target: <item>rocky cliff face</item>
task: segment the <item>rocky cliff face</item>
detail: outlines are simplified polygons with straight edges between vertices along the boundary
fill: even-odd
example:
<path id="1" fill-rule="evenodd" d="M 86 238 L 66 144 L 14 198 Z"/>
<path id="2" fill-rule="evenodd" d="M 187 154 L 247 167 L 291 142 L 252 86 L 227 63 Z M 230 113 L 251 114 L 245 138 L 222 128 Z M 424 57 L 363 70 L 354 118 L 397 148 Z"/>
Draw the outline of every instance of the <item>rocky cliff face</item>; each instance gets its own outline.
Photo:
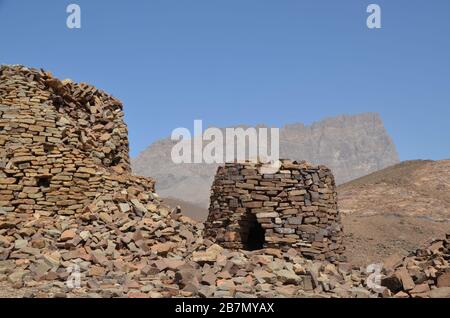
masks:
<path id="1" fill-rule="evenodd" d="M 304 160 L 330 167 L 334 174 L 338 184 L 346 182 L 392 165 L 399 162 L 397 151 L 391 139 L 384 128 L 383 123 L 379 115 L 374 113 L 367 113 L 353 116 L 340 116 L 324 120 L 308 126 L 301 124 L 287 125 L 280 129 L 280 157 L 295 160 Z M 132 160 L 132 170 L 139 175 L 156 177 L 158 190 L 162 196 L 175 198 L 206 207 L 208 206 L 211 184 L 217 168 L 217 164 L 174 164 L 171 159 L 171 149 L 176 143 L 167 138 L 156 142 Z"/>

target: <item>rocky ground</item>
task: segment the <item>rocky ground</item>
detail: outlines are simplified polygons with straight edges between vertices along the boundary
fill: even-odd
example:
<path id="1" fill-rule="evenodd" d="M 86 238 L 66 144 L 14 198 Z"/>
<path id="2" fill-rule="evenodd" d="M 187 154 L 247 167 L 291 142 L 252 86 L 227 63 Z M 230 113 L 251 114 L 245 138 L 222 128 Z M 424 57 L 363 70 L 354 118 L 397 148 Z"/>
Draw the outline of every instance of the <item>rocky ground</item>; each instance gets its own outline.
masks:
<path id="1" fill-rule="evenodd" d="M 75 259 L 71 263 L 55 257 L 60 252 L 53 252 L 53 259 L 37 252 L 25 260 L 9 260 L 0 262 L 1 297 L 129 297 L 148 298 L 171 297 L 324 297 L 450 297 L 450 235 L 444 240 L 431 241 L 424 247 L 412 253 L 407 257 L 392 255 L 385 260 L 380 272 L 369 270 L 365 267 L 356 267 L 346 263 L 332 264 L 306 260 L 298 255 L 294 249 L 284 253 L 277 249 L 267 249 L 253 252 L 226 250 L 217 245 L 199 238 L 187 245 L 188 238 L 175 234 L 172 241 L 180 240 L 178 244 L 164 243 L 155 244 L 150 252 L 138 262 L 121 263 L 121 257 L 111 255 L 87 254 L 81 259 Z M 76 283 L 75 276 L 66 274 L 66 269 L 76 263 L 80 268 L 80 288 L 69 288 L 68 282 Z M 14 250 L 26 252 L 31 250 L 15 245 Z M 48 272 L 43 276 L 37 276 L 45 266 Z M 29 261 L 31 266 L 23 266 Z M 188 236 L 187 231 L 180 231 Z M 116 267 L 120 263 L 125 266 Z"/>
<path id="2" fill-rule="evenodd" d="M 345 253 L 347 260 L 353 264 L 361 266 L 368 263 L 375 263 L 383 260 L 393 254 L 406 255 L 431 238 L 443 237 L 450 228 L 449 222 L 436 222 L 429 220 L 393 214 L 389 215 L 384 214 L 367 216 L 349 215 L 344 214 L 342 218 L 344 226 L 344 238 L 346 249 Z"/>
<path id="3" fill-rule="evenodd" d="M 335 265 L 305 260 L 293 249 L 284 254 L 279 249 L 267 249 L 253 252 L 227 250 L 202 238 L 203 225 L 181 215 L 177 209 L 171 209 L 159 203 L 156 194 L 145 204 L 139 204 L 135 201 L 128 202 L 127 194 L 123 192 L 123 200 L 115 206 L 122 211 L 121 218 L 112 218 L 108 211 L 114 211 L 111 205 L 114 201 L 93 207 L 81 218 L 69 216 L 22 221 L 10 214 L 0 220 L 0 242 L 1 246 L 0 281 L 5 287 L 2 291 L 9 296 L 42 297 L 259 297 L 271 297 L 286 296 L 293 297 L 370 296 L 371 292 L 364 288 L 364 273 L 348 264 Z M 21 238 L 20 232 L 39 230 L 30 240 Z"/>
<path id="4" fill-rule="evenodd" d="M 434 241 L 406 257 L 395 255 L 385 260 L 378 279 L 364 266 L 359 267 L 346 263 L 333 264 L 303 259 L 292 249 L 284 253 L 277 249 L 267 249 L 256 251 L 228 250 L 202 238 L 203 225 L 160 203 L 156 194 L 151 195 L 147 203 L 138 204 L 135 200 L 130 201 L 124 191 L 121 203 L 100 204 L 82 218 L 66 216 L 50 220 L 30 220 L 26 223 L 11 219 L 0 221 L 0 283 L 2 287 L 2 297 L 129 297 L 148 298 L 171 297 L 403 297 L 449 297 L 449 286 L 450 235 L 444 240 Z M 44 236 L 36 235 L 30 240 L 20 239 L 20 234 L 37 227 Z M 111 204 L 124 211 L 121 218 L 108 219 Z"/>

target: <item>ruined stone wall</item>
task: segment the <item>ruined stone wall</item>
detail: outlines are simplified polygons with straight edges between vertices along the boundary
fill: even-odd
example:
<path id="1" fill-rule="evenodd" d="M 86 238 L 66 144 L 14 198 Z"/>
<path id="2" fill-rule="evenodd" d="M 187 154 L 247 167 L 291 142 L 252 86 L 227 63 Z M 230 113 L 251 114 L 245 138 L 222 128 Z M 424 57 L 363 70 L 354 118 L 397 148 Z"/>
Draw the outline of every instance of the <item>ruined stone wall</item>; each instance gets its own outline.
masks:
<path id="1" fill-rule="evenodd" d="M 63 146 L 79 150 L 82 155 L 91 158 L 94 163 L 107 167 L 120 165 L 125 170 L 130 171 L 127 128 L 124 122 L 121 102 L 92 86 L 82 83 L 78 84 L 69 80 L 61 81 L 53 77 L 50 73 L 20 66 L 1 66 L 0 71 L 0 139 L 2 164 L 4 164 L 5 148 L 13 148 L 17 146 L 44 145 L 48 153 L 52 148 Z"/>
<path id="2" fill-rule="evenodd" d="M 228 163 L 218 169 L 212 188 L 211 200 L 209 214 L 205 227 L 205 236 L 227 248 L 254 249 L 270 247 L 286 250 L 293 247 L 300 252 L 304 257 L 321 260 L 326 259 L 332 261 L 341 260 L 344 249 L 342 242 L 342 228 L 337 203 L 337 197 L 334 178 L 330 170 L 324 166 L 313 166 L 305 162 L 298 163 L 287 160 L 282 160 L 282 165 L 278 173 L 272 174 L 261 174 L 260 164 L 248 163 Z"/>
<path id="3" fill-rule="evenodd" d="M 86 207 L 102 194 L 106 194 L 112 198 L 121 196 L 121 189 L 131 188 L 131 192 L 147 191 L 154 192 L 154 180 L 129 175 L 130 168 L 128 150 L 127 128 L 123 120 L 122 105 L 119 101 L 90 85 L 57 80 L 49 73 L 20 66 L 1 66 L 0 71 L 0 211 L 4 212 L 53 214 L 68 215 L 85 212 Z"/>

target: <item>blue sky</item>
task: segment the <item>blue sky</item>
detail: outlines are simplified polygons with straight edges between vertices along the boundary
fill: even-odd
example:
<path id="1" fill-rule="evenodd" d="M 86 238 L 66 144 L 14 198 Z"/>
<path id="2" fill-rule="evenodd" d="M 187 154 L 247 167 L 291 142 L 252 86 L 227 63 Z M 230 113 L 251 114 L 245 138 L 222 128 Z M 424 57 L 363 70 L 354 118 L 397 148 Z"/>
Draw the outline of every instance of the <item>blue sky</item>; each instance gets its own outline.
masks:
<path id="1" fill-rule="evenodd" d="M 263 123 L 274 126 L 297 122 L 310 123 L 333 115 L 366 112 L 379 112 L 403 159 L 441 159 L 450 157 L 450 1 L 446 0 L 369 0 L 310 0 L 306 1 L 274 0 L 159 0 L 108 1 L 92 0 L 44 0 L 38 1 L 0 0 L 0 63 L 17 64 L 45 68 L 58 77 L 91 83 L 121 99 L 124 103 L 133 156 L 154 141 L 170 135 L 174 128 L 186 127 L 193 131 L 193 119 L 203 119 L 205 125 L 225 126 Z M 71 3 L 79 4 L 82 9 L 82 29 L 72 31 L 66 27 L 66 6 Z M 380 4 L 382 11 L 382 30 L 369 30 L 366 26 L 366 7 L 371 3 Z"/>

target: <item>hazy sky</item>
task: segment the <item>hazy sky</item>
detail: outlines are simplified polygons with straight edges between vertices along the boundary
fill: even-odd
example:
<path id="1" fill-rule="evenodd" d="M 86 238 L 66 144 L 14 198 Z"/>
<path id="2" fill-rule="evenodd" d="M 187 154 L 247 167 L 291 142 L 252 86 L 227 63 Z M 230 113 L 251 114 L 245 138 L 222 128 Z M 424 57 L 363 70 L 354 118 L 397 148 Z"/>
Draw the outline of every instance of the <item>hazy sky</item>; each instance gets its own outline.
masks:
<path id="1" fill-rule="evenodd" d="M 130 136 L 132 155 L 136 154 L 158 138 L 169 136 L 174 128 L 185 127 L 193 130 L 193 119 L 203 119 L 205 125 L 265 124 L 276 126 L 297 122 L 308 123 L 339 114 L 352 114 L 369 111 L 380 113 L 402 159 L 430 158 L 435 159 L 450 158 L 450 0 L 398 0 L 394 1 L 330 0 L 289 1 L 285 0 L 162 0 L 158 1 L 44 0 L 37 1 L 15 0 L 0 0 L 0 63 L 17 64 L 45 68 L 58 77 L 91 83 L 121 99 L 124 104 Z M 71 3 L 80 4 L 82 11 L 82 29 L 74 30 L 66 28 L 66 6 Z M 366 8 L 371 3 L 380 4 L 382 11 L 382 30 L 369 30 L 366 25 Z"/>

